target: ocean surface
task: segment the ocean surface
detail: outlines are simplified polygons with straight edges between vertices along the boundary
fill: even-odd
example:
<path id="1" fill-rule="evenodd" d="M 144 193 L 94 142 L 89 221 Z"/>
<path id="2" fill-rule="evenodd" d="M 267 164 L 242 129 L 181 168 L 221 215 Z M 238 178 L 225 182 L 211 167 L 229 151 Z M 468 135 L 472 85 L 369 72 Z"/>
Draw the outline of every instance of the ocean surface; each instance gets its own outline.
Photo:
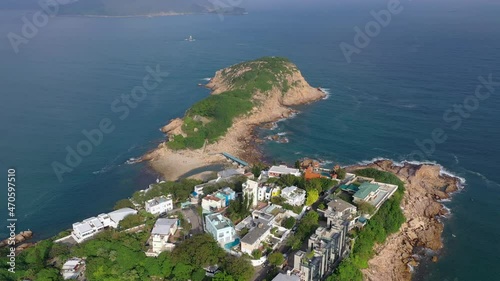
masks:
<path id="1" fill-rule="evenodd" d="M 128 159 L 140 156 L 163 140 L 163 135 L 158 129 L 172 118 L 181 116 L 190 105 L 208 95 L 209 91 L 196 85 L 219 69 L 235 63 L 264 56 L 285 56 L 297 64 L 310 84 L 327 89 L 330 97 L 313 104 L 299 107 L 301 114 L 279 123 L 276 132 L 285 133 L 291 142 L 286 144 L 268 143 L 261 147 L 271 159 L 290 162 L 306 156 L 347 165 L 382 157 L 399 161 L 407 159 L 433 161 L 466 180 L 465 188 L 446 203 L 452 214 L 443 220 L 445 227 L 443 238 L 445 246 L 437 263 L 424 262 L 416 271 L 414 280 L 500 280 L 499 254 L 500 218 L 500 176 L 498 172 L 500 153 L 500 84 L 494 85 L 491 95 L 482 101 L 473 98 L 481 77 L 500 81 L 500 5 L 493 1 L 412 1 L 401 1 L 403 9 L 371 40 L 370 44 L 351 56 L 351 63 L 347 62 L 338 45 L 343 42 L 353 45 L 355 26 L 364 27 L 372 18 L 369 11 L 385 9 L 388 2 L 378 0 L 367 3 L 360 1 L 299 9 L 255 10 L 246 16 L 189 16 L 146 18 L 112 18 L 54 17 L 25 44 L 19 45 L 19 53 L 15 54 L 7 38 L 9 32 L 21 33 L 23 15 L 31 16 L 33 11 L 0 11 L 0 83 L 1 87 L 0 130 L 1 179 L 6 181 L 7 168 L 15 168 L 17 179 L 16 215 L 18 219 L 18 230 L 32 229 L 38 239 L 46 238 L 70 227 L 73 222 L 111 210 L 113 203 L 152 183 L 158 177 L 143 164 L 125 164 Z M 74 149 L 85 137 L 81 131 L 96 129 L 104 118 L 110 119 L 114 128 L 71 172 L 64 173 L 60 182 L 52 167 L 53 162 L 66 163 L 67 147 Z M 129 106 L 129 113 L 123 121 L 111 105 L 141 83 L 148 66 L 153 67 L 170 74 L 139 103 Z M 434 130 L 446 134 L 446 139 L 424 156 L 416 143 L 424 143 L 429 150 Z M 446 121 L 442 115 L 465 102 L 470 110 L 461 115 L 448 113 Z M 6 186 L 0 204 L 2 219 L 7 218 Z M 6 229 L 1 227 L 0 237 L 7 237 Z M 183 40 L 190 35 L 195 38 L 194 43 Z"/>

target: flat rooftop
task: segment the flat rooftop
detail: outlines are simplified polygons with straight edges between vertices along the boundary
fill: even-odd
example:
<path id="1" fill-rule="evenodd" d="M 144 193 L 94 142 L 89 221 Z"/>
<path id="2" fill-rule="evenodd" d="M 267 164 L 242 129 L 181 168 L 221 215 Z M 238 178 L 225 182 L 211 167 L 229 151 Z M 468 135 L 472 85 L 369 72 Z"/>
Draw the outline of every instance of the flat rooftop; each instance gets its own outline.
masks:
<path id="1" fill-rule="evenodd" d="M 267 232 L 271 227 L 271 226 L 262 221 L 256 220 L 255 221 L 257 224 L 257 226 L 251 229 L 241 240 L 242 243 L 253 244 L 261 238 L 263 234 Z"/>
<path id="2" fill-rule="evenodd" d="M 209 214 L 211 215 L 207 215 L 207 219 L 212 223 L 212 225 L 218 229 L 221 229 L 229 227 L 233 227 L 231 220 L 223 216 L 220 214 Z"/>

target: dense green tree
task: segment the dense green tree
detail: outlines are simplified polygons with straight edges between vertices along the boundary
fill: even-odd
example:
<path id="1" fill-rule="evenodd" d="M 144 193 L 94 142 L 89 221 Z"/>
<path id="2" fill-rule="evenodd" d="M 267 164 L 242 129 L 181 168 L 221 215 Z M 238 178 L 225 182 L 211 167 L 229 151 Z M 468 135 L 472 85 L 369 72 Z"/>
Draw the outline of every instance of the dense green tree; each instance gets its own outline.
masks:
<path id="1" fill-rule="evenodd" d="M 58 270 L 54 268 L 45 268 L 47 269 L 43 269 L 36 274 L 36 280 L 51 281 L 58 281 L 63 280 L 63 279 Z"/>
<path id="2" fill-rule="evenodd" d="M 357 204 L 356 203 L 358 211 L 362 214 L 367 214 L 371 215 L 375 212 L 376 208 L 372 205 L 366 202 L 361 202 Z"/>
<path id="3" fill-rule="evenodd" d="M 48 258 L 52 259 L 53 258 L 57 258 L 66 259 L 68 258 L 70 253 L 70 249 L 69 245 L 65 244 L 58 243 L 54 243 L 51 248 L 49 252 Z"/>
<path id="4" fill-rule="evenodd" d="M 282 253 L 278 252 L 273 252 L 268 256 L 268 260 L 271 265 L 278 266 L 282 265 L 284 261 L 284 257 Z"/>
<path id="5" fill-rule="evenodd" d="M 172 271 L 173 265 L 173 264 L 170 253 L 168 252 L 162 252 L 157 258 L 158 262 L 160 266 L 162 275 L 165 276 L 170 276 Z"/>
<path id="6" fill-rule="evenodd" d="M 201 281 L 205 279 L 206 271 L 202 268 L 198 268 L 192 272 L 191 279 L 193 281 Z"/>
<path id="7" fill-rule="evenodd" d="M 177 263 L 173 269 L 172 274 L 174 278 L 174 280 L 182 281 L 189 280 L 193 271 L 193 266 L 187 264 L 181 263 Z"/>
<path id="8" fill-rule="evenodd" d="M 44 240 L 38 243 L 37 243 L 35 247 L 30 248 L 24 252 L 25 256 L 25 257 L 24 261 L 28 264 L 30 264 L 30 267 L 34 267 L 35 269 L 42 268 L 45 266 L 45 262 L 49 256 L 50 251 L 53 245 L 53 242 L 49 240 Z"/>
<path id="9" fill-rule="evenodd" d="M 123 208 L 134 208 L 134 206 L 130 200 L 128 199 L 122 199 L 118 201 L 117 201 L 114 206 L 113 209 L 116 210 Z"/>
<path id="10" fill-rule="evenodd" d="M 286 228 L 289 229 L 291 229 L 295 224 L 296 223 L 296 219 L 293 217 L 288 217 L 283 220 L 281 225 Z"/>
<path id="11" fill-rule="evenodd" d="M 212 279 L 212 281 L 236 281 L 232 276 L 224 272 L 218 272 Z"/>
<path id="12" fill-rule="evenodd" d="M 337 178 L 341 180 L 344 179 L 345 179 L 346 174 L 346 170 L 344 168 L 340 168 L 334 172 L 337 174 Z"/>
<path id="13" fill-rule="evenodd" d="M 262 256 L 262 251 L 260 249 L 256 249 L 252 251 L 252 257 L 255 259 L 260 259 Z"/>
<path id="14" fill-rule="evenodd" d="M 234 200 L 230 201 L 228 208 L 226 210 L 226 214 L 233 222 L 237 222 L 243 219 L 249 215 L 250 215 L 250 201 L 249 197 L 246 195 L 242 197 L 244 198 L 239 197 Z"/>
<path id="15" fill-rule="evenodd" d="M 144 268 L 144 269 L 147 273 L 148 276 L 162 276 L 163 274 L 160 262 L 159 263 L 159 259 L 149 258 L 145 258 L 141 264 Z"/>
<path id="16" fill-rule="evenodd" d="M 315 190 L 319 192 L 323 191 L 323 184 L 321 178 L 314 178 L 316 179 L 311 179 L 306 182 L 305 186 L 306 190 Z"/>
<path id="17" fill-rule="evenodd" d="M 145 221 L 144 217 L 143 217 L 139 214 L 133 214 L 126 216 L 124 219 L 119 222 L 119 228 L 125 230 L 123 229 L 127 229 L 143 224 Z"/>
<path id="18" fill-rule="evenodd" d="M 254 269 L 249 260 L 243 257 L 235 257 L 231 255 L 227 255 L 224 260 L 223 265 L 222 265 L 225 272 L 232 276 L 236 280 L 247 281 L 251 280 L 254 273 Z"/>
<path id="19" fill-rule="evenodd" d="M 258 178 L 263 170 L 267 168 L 267 167 L 268 166 L 261 162 L 260 162 L 253 165 L 251 170 L 255 178 Z"/>
<path id="20" fill-rule="evenodd" d="M 292 247 L 292 249 L 296 250 L 300 248 L 303 242 L 315 231 L 318 226 L 319 216 L 317 212 L 313 211 L 308 211 L 298 223 L 296 232 L 288 240 L 288 245 Z"/>
<path id="21" fill-rule="evenodd" d="M 211 265 L 217 264 L 221 258 L 225 254 L 223 250 L 219 247 L 218 243 L 208 234 L 202 234 L 198 235 L 195 235 L 189 239 L 186 240 L 175 248 L 172 253 L 172 258 L 174 263 L 183 263 L 192 265 L 196 267 L 202 268 Z"/>
<path id="22" fill-rule="evenodd" d="M 319 195 L 318 190 L 314 189 L 309 189 L 307 192 L 306 202 L 304 203 L 308 206 L 310 206 L 314 203 L 319 199 Z"/>
<path id="23" fill-rule="evenodd" d="M 299 181 L 298 177 L 295 176 L 290 174 L 285 174 L 287 175 L 282 175 L 279 179 L 279 183 L 283 186 L 290 186 L 297 185 L 298 181 Z"/>
<path id="24" fill-rule="evenodd" d="M 344 260 L 343 260 L 341 264 L 336 269 L 334 274 L 326 279 L 328 281 L 359 281 L 363 280 L 363 276 L 362 273 L 356 265 L 348 258 Z"/>

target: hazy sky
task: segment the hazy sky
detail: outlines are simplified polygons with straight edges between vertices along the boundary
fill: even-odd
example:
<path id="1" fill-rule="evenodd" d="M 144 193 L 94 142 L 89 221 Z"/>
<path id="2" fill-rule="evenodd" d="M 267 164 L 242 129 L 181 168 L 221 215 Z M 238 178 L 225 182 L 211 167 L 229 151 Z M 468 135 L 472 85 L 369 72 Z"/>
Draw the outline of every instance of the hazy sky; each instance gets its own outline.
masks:
<path id="1" fill-rule="evenodd" d="M 214 3 L 220 2 L 232 5 L 233 3 L 239 6 L 246 8 L 251 12 L 253 10 L 277 10 L 300 9 L 314 9 L 319 7 L 328 8 L 338 8 L 347 6 L 354 7 L 381 7 L 386 6 L 389 1 L 398 1 L 396 0 L 185 0 L 188 1 L 202 1 Z M 446 6 L 451 8 L 458 6 L 489 4 L 499 4 L 500 0 L 414 0 L 412 4 L 427 5 Z M 0 8 L 29 8 L 38 9 L 38 0 L 0 0 Z M 398 0 L 403 4 L 409 4 L 410 0 Z M 88 1 L 86 0 L 51 0 L 54 1 Z M 151 0 L 149 1 L 167 2 L 171 0 Z M 135 0 L 140 2 L 141 0 Z"/>

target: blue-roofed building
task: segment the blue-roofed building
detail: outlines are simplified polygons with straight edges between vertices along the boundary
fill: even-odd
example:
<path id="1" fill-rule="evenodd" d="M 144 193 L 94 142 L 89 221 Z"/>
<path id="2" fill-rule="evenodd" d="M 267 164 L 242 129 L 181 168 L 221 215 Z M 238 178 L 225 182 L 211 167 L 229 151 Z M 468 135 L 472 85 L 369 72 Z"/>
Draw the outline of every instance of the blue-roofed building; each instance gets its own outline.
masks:
<path id="1" fill-rule="evenodd" d="M 346 184 L 342 185 L 341 184 L 340 189 L 343 191 L 354 194 L 355 193 L 360 189 L 355 185 L 354 184 L 344 185 Z"/>
<path id="2" fill-rule="evenodd" d="M 217 213 L 213 213 L 215 214 L 210 214 L 205 216 L 205 231 L 211 234 L 214 239 L 223 247 L 227 244 L 235 241 L 237 237 L 235 229 L 233 224 L 230 219 L 227 218 Z"/>

